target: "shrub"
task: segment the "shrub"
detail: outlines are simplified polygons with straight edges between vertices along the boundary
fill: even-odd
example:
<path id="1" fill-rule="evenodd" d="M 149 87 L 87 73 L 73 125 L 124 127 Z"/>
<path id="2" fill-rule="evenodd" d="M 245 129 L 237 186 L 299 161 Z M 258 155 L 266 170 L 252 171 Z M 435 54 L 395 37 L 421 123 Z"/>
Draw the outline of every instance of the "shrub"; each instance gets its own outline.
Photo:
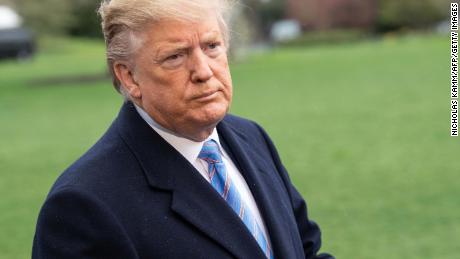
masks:
<path id="1" fill-rule="evenodd" d="M 384 31 L 395 30 L 403 28 L 408 28 L 421 29 L 426 28 L 446 18 L 446 13 L 439 8 L 439 3 L 436 3 L 435 0 L 380 0 L 379 3 L 378 14 L 376 27 L 378 31 Z"/>

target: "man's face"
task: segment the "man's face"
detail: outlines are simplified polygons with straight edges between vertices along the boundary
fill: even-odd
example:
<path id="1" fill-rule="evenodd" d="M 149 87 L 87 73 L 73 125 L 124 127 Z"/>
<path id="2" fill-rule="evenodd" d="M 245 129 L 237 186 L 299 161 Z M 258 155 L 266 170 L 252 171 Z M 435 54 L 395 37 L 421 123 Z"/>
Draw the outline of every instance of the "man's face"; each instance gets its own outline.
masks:
<path id="1" fill-rule="evenodd" d="M 156 23 L 145 29 L 143 46 L 137 51 L 132 76 L 134 82 L 138 89 L 130 92 L 135 102 L 139 105 L 157 122 L 164 127 L 188 138 L 199 141 L 205 139 L 216 125 L 225 115 L 229 108 L 232 97 L 232 84 L 226 54 L 226 47 L 217 20 L 214 16 L 207 16 L 206 20 L 196 23 L 165 20 Z"/>

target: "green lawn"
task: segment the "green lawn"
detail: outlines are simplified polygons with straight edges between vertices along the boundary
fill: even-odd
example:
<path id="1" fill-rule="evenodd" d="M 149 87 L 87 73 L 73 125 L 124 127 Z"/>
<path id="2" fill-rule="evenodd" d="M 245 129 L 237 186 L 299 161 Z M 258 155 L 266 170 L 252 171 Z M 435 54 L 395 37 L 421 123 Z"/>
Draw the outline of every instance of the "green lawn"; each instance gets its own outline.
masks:
<path id="1" fill-rule="evenodd" d="M 308 201 L 310 214 L 323 229 L 323 250 L 345 259 L 432 258 L 457 259 L 460 246 L 460 223 L 459 138 L 451 138 L 449 132 L 449 41 L 447 37 L 431 36 L 407 36 L 340 45 L 275 50 L 268 54 L 259 54 L 232 65 L 235 92 L 232 112 L 256 120 L 268 131 L 275 142 L 295 184 Z M 31 63 L 0 62 L 0 210 L 0 258 L 29 258 L 37 213 L 55 178 L 97 140 L 118 112 L 122 100 L 111 88 L 111 81 L 49 83 L 57 78 L 103 74 L 105 70 L 104 47 L 100 42 L 61 39 L 44 41 L 42 51 Z"/>

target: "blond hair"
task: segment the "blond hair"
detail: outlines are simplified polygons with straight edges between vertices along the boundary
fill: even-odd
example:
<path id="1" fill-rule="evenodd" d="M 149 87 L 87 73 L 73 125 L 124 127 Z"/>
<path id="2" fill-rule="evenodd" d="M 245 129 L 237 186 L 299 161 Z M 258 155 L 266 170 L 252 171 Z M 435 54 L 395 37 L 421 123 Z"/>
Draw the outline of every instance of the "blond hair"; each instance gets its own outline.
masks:
<path id="1" fill-rule="evenodd" d="M 98 12 L 102 20 L 102 29 L 106 45 L 106 51 L 108 67 L 113 79 L 113 84 L 117 91 L 126 96 L 121 85 L 114 72 L 113 65 L 115 61 L 121 61 L 130 62 L 135 51 L 142 45 L 142 41 L 140 37 L 147 26 L 162 19 L 171 19 L 194 22 L 199 21 L 204 18 L 203 15 L 204 11 L 211 11 L 215 12 L 225 43 L 228 47 L 229 37 L 229 31 L 227 27 L 226 19 L 231 5 L 229 0 L 104 0 L 101 4 Z"/>

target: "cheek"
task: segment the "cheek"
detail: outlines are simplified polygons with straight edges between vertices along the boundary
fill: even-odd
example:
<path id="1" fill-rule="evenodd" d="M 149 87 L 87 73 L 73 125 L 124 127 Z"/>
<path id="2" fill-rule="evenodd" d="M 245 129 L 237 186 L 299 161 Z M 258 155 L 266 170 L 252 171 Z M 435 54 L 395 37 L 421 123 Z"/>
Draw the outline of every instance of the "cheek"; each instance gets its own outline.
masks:
<path id="1" fill-rule="evenodd" d="M 223 56 L 223 57 L 217 60 L 216 59 L 215 68 L 215 72 L 216 71 L 215 75 L 218 80 L 231 92 L 232 85 L 232 81 L 230 72 L 226 56 Z"/>
<path id="2" fill-rule="evenodd" d="M 229 101 L 231 100 L 232 96 L 232 80 L 230 72 L 227 66 L 222 72 L 222 78 L 220 79 L 222 84 L 224 85 L 225 89 L 227 92 Z"/>
<path id="3" fill-rule="evenodd" d="M 187 83 L 190 77 L 189 71 L 185 68 L 181 68 L 173 71 L 168 71 L 165 76 L 164 79 L 165 82 L 172 87 L 184 87 Z"/>
<path id="4" fill-rule="evenodd" d="M 231 88 L 232 86 L 232 80 L 230 72 L 228 68 L 226 68 L 224 72 L 224 78 L 223 80 L 225 81 L 225 85 L 226 85 Z"/>
<path id="5" fill-rule="evenodd" d="M 149 99 L 153 100 L 157 103 L 168 104 L 174 104 L 178 105 L 184 99 L 185 91 L 185 87 L 187 83 L 187 75 L 182 71 L 156 71 L 151 73 L 146 84 L 144 84 L 143 91 L 145 95 L 149 96 Z"/>

